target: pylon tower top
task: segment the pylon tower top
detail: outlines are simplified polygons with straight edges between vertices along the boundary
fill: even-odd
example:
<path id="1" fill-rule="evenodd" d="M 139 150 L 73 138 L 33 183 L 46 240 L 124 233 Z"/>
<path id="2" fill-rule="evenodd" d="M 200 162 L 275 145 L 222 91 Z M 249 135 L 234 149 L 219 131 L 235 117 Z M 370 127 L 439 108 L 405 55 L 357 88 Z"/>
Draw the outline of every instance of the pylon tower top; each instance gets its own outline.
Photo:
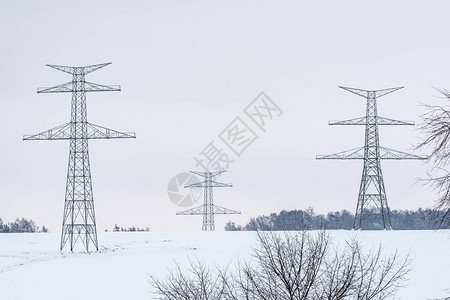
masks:
<path id="1" fill-rule="evenodd" d="M 353 229 L 362 229 L 363 215 L 371 203 L 380 212 L 381 226 L 385 229 L 392 229 L 390 217 L 390 212 L 387 200 L 381 168 L 381 159 L 401 160 L 408 159 L 423 160 L 427 158 L 426 156 L 415 155 L 380 146 L 378 125 L 414 125 L 414 121 L 404 121 L 391 119 L 378 116 L 376 99 L 404 88 L 399 87 L 377 90 L 366 90 L 340 86 L 338 87 L 367 99 L 366 110 L 366 116 L 342 121 L 330 121 L 329 125 L 365 125 L 365 143 L 363 147 L 340 152 L 329 155 L 318 155 L 315 159 L 363 159 L 364 163 Z"/>
<path id="2" fill-rule="evenodd" d="M 389 94 L 398 90 L 404 88 L 404 86 L 391 88 L 376 90 L 368 90 L 353 88 L 341 86 L 338 87 L 345 90 L 346 90 L 362 97 L 367 98 L 379 98 L 385 95 Z"/>
<path id="3" fill-rule="evenodd" d="M 94 207 L 88 145 L 88 139 L 135 138 L 135 132 L 121 132 L 87 122 L 86 92 L 115 91 L 120 91 L 120 85 L 101 85 L 85 81 L 85 75 L 95 71 L 110 64 L 110 63 L 99 64 L 81 67 L 76 67 L 53 65 L 46 65 L 52 68 L 72 75 L 72 81 L 52 87 L 38 88 L 38 93 L 61 93 L 68 92 L 72 93 L 71 110 L 71 118 L 70 122 L 33 135 L 25 135 L 22 140 L 70 140 L 70 147 L 63 220 L 60 250 L 63 250 L 66 243 L 70 240 L 70 250 L 73 251 L 76 243 L 81 240 L 87 252 L 91 242 L 98 251 L 98 247 Z"/>
<path id="4" fill-rule="evenodd" d="M 228 209 L 214 204 L 213 201 L 213 188 L 220 187 L 232 187 L 232 184 L 221 183 L 213 180 L 213 176 L 214 177 L 227 171 L 222 169 L 221 171 L 209 172 L 203 172 L 189 171 L 192 173 L 200 176 L 205 178 L 203 181 L 185 186 L 185 188 L 204 188 L 204 201 L 203 205 L 181 212 L 177 212 L 177 215 L 203 215 L 203 220 L 202 231 L 215 231 L 214 215 L 219 214 L 240 214 L 240 211 Z"/>

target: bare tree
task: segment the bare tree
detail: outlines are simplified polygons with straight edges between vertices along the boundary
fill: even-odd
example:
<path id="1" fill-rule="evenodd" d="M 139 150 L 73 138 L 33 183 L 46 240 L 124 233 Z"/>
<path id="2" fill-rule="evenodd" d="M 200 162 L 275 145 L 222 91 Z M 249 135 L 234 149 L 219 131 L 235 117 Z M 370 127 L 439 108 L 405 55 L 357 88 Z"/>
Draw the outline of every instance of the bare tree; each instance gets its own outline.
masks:
<path id="1" fill-rule="evenodd" d="M 230 280 L 227 269 L 222 270 L 218 268 L 212 269 L 210 268 L 200 261 L 193 261 L 189 260 L 190 264 L 186 272 L 183 272 L 178 264 L 175 271 L 169 271 L 168 281 L 161 281 L 154 276 L 150 274 L 150 284 L 155 288 L 161 299 L 183 299 L 187 300 L 196 299 L 237 299 L 235 298 L 226 298 L 227 294 L 229 294 Z"/>
<path id="2" fill-rule="evenodd" d="M 239 262 L 233 273 L 229 269 L 211 268 L 200 262 L 192 263 L 186 274 L 178 265 L 175 271 L 170 272 L 166 281 L 162 281 L 154 276 L 150 276 L 150 282 L 161 299 L 261 299 L 273 300 L 286 299 L 393 299 L 396 291 L 406 283 L 406 277 L 410 269 L 411 261 L 408 256 L 401 258 L 397 252 L 385 258 L 381 247 L 370 251 L 363 251 L 359 242 L 355 238 L 341 246 L 333 246 L 331 238 L 326 232 L 302 232 L 279 234 L 272 232 L 257 232 L 257 246 L 253 250 L 253 259 L 249 262 Z"/>
<path id="3" fill-rule="evenodd" d="M 436 214 L 438 228 L 448 228 L 450 225 L 450 174 L 447 170 L 450 162 L 450 106 L 432 105 L 424 104 L 425 113 L 420 116 L 422 121 L 418 128 L 424 136 L 423 140 L 416 147 L 416 149 L 427 148 L 431 148 L 431 153 L 428 159 L 431 166 L 428 172 L 428 178 L 423 181 L 428 185 L 438 192 L 438 198 L 434 207 L 441 213 Z M 447 89 L 438 90 L 444 99 L 450 100 L 450 93 Z"/>

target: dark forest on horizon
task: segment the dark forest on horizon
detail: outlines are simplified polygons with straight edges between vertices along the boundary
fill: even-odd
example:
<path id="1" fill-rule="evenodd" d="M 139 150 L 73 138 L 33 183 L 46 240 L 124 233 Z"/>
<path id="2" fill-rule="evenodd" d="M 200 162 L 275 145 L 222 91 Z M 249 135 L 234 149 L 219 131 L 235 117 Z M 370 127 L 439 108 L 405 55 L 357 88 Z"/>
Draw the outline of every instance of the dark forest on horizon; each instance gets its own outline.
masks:
<path id="1" fill-rule="evenodd" d="M 338 212 L 330 212 L 325 215 L 315 213 L 313 208 L 309 208 L 305 210 L 293 210 L 289 211 L 283 210 L 279 213 L 272 213 L 268 216 L 264 215 L 252 218 L 244 225 L 236 225 L 235 222 L 228 222 L 225 227 L 225 231 L 254 231 L 258 230 L 269 231 L 298 230 L 319 230 L 321 229 L 334 230 L 342 229 L 347 230 L 352 230 L 354 223 L 354 214 L 346 210 Z M 432 209 L 424 209 L 420 208 L 416 210 L 390 210 L 390 217 L 393 230 L 433 230 L 438 229 L 439 225 L 436 220 L 439 220 L 441 216 L 444 212 Z M 383 227 L 380 221 L 382 217 L 376 208 L 364 210 L 363 218 L 362 229 L 367 230 L 382 230 Z M 448 225 L 446 228 L 440 227 L 440 229 L 449 229 Z"/>

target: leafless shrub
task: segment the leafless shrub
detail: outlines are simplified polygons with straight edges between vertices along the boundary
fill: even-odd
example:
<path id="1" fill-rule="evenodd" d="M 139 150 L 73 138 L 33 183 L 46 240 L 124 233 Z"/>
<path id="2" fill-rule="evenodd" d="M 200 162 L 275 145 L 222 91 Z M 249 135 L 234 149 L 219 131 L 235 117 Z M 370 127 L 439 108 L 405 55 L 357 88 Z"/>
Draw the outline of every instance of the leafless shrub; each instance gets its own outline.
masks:
<path id="1" fill-rule="evenodd" d="M 253 251 L 253 259 L 249 262 L 238 262 L 235 273 L 225 269 L 216 268 L 212 269 L 200 262 L 191 263 L 186 275 L 179 267 L 170 273 L 166 281 L 161 281 L 154 276 L 150 276 L 150 282 L 160 299 L 263 299 L 273 300 L 290 299 L 393 299 L 396 291 L 406 283 L 406 277 L 410 269 L 411 261 L 408 256 L 403 258 L 396 252 L 388 257 L 384 256 L 381 246 L 376 249 L 366 252 L 362 251 L 360 243 L 355 239 L 349 241 L 342 247 L 333 247 L 330 236 L 324 232 L 312 233 L 303 230 L 302 232 L 279 234 L 272 232 L 257 232 L 258 242 Z"/>
<path id="2" fill-rule="evenodd" d="M 188 300 L 193 299 L 235 299 L 225 297 L 229 291 L 229 283 L 230 279 L 228 274 L 227 269 L 222 270 L 217 268 L 213 270 L 202 262 L 197 260 L 198 261 L 189 261 L 190 265 L 186 272 L 182 271 L 178 264 L 174 271 L 169 271 L 168 281 L 161 281 L 151 274 L 150 279 L 150 284 L 158 291 L 157 293 L 161 296 L 160 299 L 184 299 Z"/>

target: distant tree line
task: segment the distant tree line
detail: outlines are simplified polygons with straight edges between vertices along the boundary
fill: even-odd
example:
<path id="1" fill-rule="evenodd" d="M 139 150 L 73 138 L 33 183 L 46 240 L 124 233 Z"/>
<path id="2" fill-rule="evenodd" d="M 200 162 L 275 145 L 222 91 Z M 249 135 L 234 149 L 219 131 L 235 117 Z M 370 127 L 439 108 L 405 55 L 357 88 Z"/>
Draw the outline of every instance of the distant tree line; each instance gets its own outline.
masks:
<path id="1" fill-rule="evenodd" d="M 340 229 L 344 229 L 348 230 L 352 229 L 355 215 L 345 209 L 339 212 L 330 212 L 325 215 L 315 213 L 313 208 L 309 208 L 305 210 L 296 210 L 288 211 L 284 210 L 279 213 L 272 213 L 268 216 L 264 215 L 253 218 L 244 226 L 238 225 L 231 221 L 226 224 L 225 231 L 253 231 L 260 230 L 267 231 L 290 230 L 300 230 L 309 229 L 313 230 L 324 229 L 329 229 L 333 230 Z M 394 210 L 390 211 L 390 216 L 393 230 L 428 230 L 437 229 L 439 224 L 437 222 L 444 212 L 433 209 L 419 209 L 415 211 L 409 210 Z M 384 229 L 378 221 L 379 216 L 375 209 L 364 210 L 364 224 L 363 229 L 370 230 L 379 230 Z M 450 224 L 446 227 L 440 229 L 450 229 Z"/>
<path id="2" fill-rule="evenodd" d="M 143 228 L 133 226 L 128 228 L 120 227 L 116 224 L 115 225 L 113 229 L 113 232 L 137 232 L 135 231 L 141 232 L 146 231 L 150 231 L 150 229 L 149 227 Z"/>
<path id="3" fill-rule="evenodd" d="M 17 219 L 13 222 L 4 223 L 2 219 L 0 217 L 0 233 L 27 233 L 44 232 L 48 232 L 48 229 L 44 226 L 43 225 L 41 230 L 32 219 L 28 220 L 24 218 L 20 219 Z"/>

